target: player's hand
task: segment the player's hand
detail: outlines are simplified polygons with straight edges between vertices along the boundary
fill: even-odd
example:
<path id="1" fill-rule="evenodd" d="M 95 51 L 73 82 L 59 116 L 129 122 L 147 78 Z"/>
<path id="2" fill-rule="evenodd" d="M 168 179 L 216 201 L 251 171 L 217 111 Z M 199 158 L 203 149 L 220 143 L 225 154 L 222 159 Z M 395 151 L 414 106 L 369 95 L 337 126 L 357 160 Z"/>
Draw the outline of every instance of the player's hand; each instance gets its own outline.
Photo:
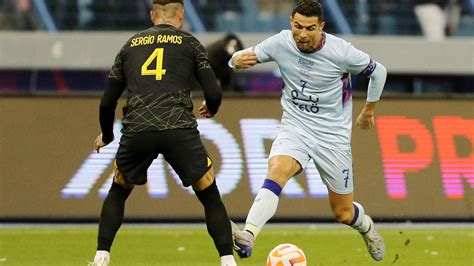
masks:
<path id="1" fill-rule="evenodd" d="M 356 121 L 356 126 L 361 129 L 367 130 L 373 127 L 374 127 L 375 123 L 374 116 L 374 111 L 376 103 L 377 102 L 372 102 L 366 101 L 366 102 L 361 112 L 357 118 Z"/>
<path id="2" fill-rule="evenodd" d="M 101 148 L 109 144 L 110 143 L 107 143 L 103 142 L 102 134 L 98 135 L 94 142 L 94 149 L 95 149 L 98 154 L 100 149 Z"/>
<path id="3" fill-rule="evenodd" d="M 232 61 L 234 66 L 238 69 L 245 69 L 250 68 L 257 64 L 257 57 L 255 52 L 251 51 L 247 51 L 240 54 L 233 56 Z"/>
<path id="4" fill-rule="evenodd" d="M 201 106 L 199 108 L 199 114 L 204 117 L 207 118 L 211 118 L 215 116 L 210 113 L 206 104 L 206 101 L 203 101 Z"/>
<path id="5" fill-rule="evenodd" d="M 367 130 L 371 128 L 375 125 L 374 115 L 373 112 L 368 112 L 362 111 L 357 118 L 356 122 L 356 126 L 361 129 Z"/>

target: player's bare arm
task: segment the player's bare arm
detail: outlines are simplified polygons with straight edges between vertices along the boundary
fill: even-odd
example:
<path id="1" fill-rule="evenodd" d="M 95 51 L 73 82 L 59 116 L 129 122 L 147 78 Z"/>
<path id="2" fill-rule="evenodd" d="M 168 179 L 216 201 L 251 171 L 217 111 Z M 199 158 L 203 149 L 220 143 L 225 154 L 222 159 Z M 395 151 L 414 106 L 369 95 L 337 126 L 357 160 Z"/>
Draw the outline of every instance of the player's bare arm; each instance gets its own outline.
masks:
<path id="1" fill-rule="evenodd" d="M 258 63 L 256 53 L 252 51 L 244 51 L 244 52 L 236 54 L 232 57 L 232 62 L 236 69 L 245 69 L 250 68 L 257 64 Z"/>
<path id="2" fill-rule="evenodd" d="M 371 128 L 375 125 L 374 116 L 374 111 L 376 103 L 377 102 L 371 102 L 367 101 L 363 108 L 361 112 L 358 116 L 356 122 L 357 127 L 361 129 L 367 130 Z"/>

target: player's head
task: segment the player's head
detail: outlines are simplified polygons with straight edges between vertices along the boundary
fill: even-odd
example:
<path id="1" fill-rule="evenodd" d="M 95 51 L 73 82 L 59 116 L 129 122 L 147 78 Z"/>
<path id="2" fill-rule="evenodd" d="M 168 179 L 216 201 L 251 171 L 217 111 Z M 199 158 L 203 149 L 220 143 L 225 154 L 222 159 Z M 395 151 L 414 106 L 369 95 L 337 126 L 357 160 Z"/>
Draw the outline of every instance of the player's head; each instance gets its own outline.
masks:
<path id="1" fill-rule="evenodd" d="M 155 25 L 162 24 L 170 24 L 179 28 L 183 25 L 184 21 L 184 0 L 153 0 L 153 10 L 149 12 L 151 19 Z"/>
<path id="2" fill-rule="evenodd" d="M 325 25 L 324 18 L 324 11 L 319 1 L 313 0 L 300 0 L 292 13 L 290 20 L 293 36 L 299 50 L 303 52 L 310 52 L 315 50 L 318 46 L 322 37 L 321 33 Z"/>

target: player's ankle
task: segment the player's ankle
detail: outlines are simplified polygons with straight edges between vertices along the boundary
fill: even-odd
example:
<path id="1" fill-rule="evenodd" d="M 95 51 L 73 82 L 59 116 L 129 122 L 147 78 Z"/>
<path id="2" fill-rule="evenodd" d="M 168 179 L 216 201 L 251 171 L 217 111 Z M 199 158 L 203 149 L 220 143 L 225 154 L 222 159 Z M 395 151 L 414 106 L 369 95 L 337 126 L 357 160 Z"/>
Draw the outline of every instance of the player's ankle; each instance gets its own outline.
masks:
<path id="1" fill-rule="evenodd" d="M 261 229 L 251 224 L 246 224 L 244 230 L 242 230 L 249 233 L 253 236 L 254 240 L 257 236 Z"/>
<path id="2" fill-rule="evenodd" d="M 246 229 L 243 231 L 245 231 L 251 234 L 253 238 L 254 237 L 255 239 L 255 234 L 251 231 Z"/>

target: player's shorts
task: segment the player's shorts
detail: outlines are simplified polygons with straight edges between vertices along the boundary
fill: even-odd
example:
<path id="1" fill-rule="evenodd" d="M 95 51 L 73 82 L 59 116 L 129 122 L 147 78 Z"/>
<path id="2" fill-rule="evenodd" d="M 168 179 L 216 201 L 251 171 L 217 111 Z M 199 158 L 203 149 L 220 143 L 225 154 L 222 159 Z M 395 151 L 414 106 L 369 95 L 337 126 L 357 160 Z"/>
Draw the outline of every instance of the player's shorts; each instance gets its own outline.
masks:
<path id="1" fill-rule="evenodd" d="M 176 129 L 152 132 L 144 132 L 134 133 L 130 136 L 122 135 L 116 157 L 116 161 L 118 169 L 127 182 L 138 185 L 146 184 L 147 180 L 147 171 L 153 161 L 161 153 L 165 160 L 169 163 L 180 178 L 184 186 L 189 186 L 199 179 L 212 167 L 212 163 L 202 142 L 198 130 L 192 128 L 190 129 Z"/>
<path id="2" fill-rule="evenodd" d="M 340 194 L 348 194 L 353 192 L 353 176 L 352 157 L 351 150 L 339 150 L 326 148 L 320 145 L 308 136 L 288 129 L 280 129 L 280 130 L 272 145 L 269 159 L 275 156 L 284 155 L 294 158 L 301 166 L 303 170 L 312 158 L 316 167 L 324 183 L 330 191 Z"/>

